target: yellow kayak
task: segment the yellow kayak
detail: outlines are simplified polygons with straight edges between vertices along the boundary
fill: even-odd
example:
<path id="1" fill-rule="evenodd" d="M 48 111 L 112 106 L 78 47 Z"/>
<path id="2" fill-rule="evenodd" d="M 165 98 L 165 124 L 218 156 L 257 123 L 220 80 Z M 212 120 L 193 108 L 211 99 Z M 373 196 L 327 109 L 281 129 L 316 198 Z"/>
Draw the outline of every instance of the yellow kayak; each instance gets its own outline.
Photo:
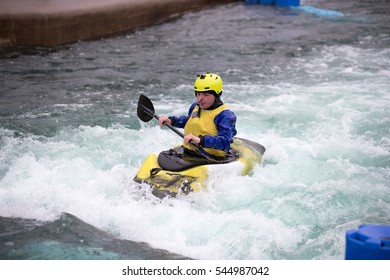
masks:
<path id="1" fill-rule="evenodd" d="M 234 138 L 230 152 L 222 159 L 216 159 L 212 160 L 192 153 L 191 154 L 181 146 L 158 154 L 153 153 L 149 155 L 142 165 L 135 177 L 134 181 L 140 183 L 145 183 L 151 187 L 154 195 L 158 197 L 162 198 L 168 195 L 174 197 L 179 193 L 183 194 L 187 194 L 191 192 L 205 191 L 207 181 L 211 173 L 223 169 L 228 169 L 232 168 L 240 175 L 244 176 L 250 174 L 256 164 L 260 163 L 265 150 L 262 145 L 252 141 L 240 138 Z"/>

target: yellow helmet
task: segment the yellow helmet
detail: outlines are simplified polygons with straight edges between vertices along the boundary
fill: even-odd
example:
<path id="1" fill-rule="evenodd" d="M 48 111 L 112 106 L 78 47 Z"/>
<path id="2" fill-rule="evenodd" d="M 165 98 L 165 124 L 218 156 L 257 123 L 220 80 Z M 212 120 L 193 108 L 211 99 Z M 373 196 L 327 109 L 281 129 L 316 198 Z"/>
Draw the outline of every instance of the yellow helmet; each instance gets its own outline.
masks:
<path id="1" fill-rule="evenodd" d="M 222 80 L 220 76 L 216 74 L 212 73 L 206 72 L 206 74 L 198 75 L 198 76 L 194 83 L 194 88 L 195 92 L 204 92 L 213 91 L 216 95 L 220 96 L 222 93 Z"/>

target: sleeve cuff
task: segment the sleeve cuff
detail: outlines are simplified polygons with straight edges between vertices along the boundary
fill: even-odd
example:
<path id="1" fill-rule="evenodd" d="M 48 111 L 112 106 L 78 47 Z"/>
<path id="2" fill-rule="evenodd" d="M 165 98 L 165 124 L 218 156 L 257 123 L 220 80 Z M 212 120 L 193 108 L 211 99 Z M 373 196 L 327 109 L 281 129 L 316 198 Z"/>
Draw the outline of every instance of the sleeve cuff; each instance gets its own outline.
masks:
<path id="1" fill-rule="evenodd" d="M 168 118 L 170 119 L 172 127 L 174 125 L 175 121 L 175 119 L 174 118 L 169 116 Z"/>
<path id="2" fill-rule="evenodd" d="M 198 143 L 202 146 L 204 146 L 204 136 L 200 135 L 198 136 L 200 139 L 200 143 Z"/>

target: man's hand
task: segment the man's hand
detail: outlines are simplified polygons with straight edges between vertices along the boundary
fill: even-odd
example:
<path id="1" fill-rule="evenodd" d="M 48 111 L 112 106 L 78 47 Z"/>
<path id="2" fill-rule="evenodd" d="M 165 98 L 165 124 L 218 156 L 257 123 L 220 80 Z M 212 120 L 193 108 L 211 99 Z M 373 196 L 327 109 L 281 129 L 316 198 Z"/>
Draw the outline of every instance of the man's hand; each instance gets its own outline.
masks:
<path id="1" fill-rule="evenodd" d="M 195 136 L 192 134 L 187 134 L 189 135 L 185 135 L 184 138 L 184 142 L 185 144 L 189 144 L 191 142 L 195 142 L 193 143 L 199 144 L 201 140 L 200 139 L 199 137 Z"/>
<path id="2" fill-rule="evenodd" d="M 159 118 L 159 122 L 160 126 L 163 126 L 167 123 L 171 125 L 171 120 L 166 116 L 160 116 Z"/>

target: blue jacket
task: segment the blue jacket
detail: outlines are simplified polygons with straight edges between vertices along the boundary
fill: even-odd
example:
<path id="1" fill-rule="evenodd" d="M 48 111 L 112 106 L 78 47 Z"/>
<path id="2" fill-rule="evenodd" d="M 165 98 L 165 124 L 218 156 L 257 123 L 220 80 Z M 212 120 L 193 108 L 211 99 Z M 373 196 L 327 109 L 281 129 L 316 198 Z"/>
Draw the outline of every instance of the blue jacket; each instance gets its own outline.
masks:
<path id="1" fill-rule="evenodd" d="M 236 118 L 235 114 L 231 111 L 227 109 L 223 111 L 215 117 L 214 121 L 217 127 L 218 131 L 218 136 L 202 135 L 201 140 L 201 145 L 206 148 L 212 148 L 220 150 L 227 152 L 230 150 L 230 145 L 233 141 L 233 137 L 237 134 L 236 127 L 235 129 Z M 171 120 L 173 126 L 179 128 L 184 128 L 195 107 L 199 103 L 195 102 L 189 107 L 188 115 L 176 116 L 168 116 Z"/>

